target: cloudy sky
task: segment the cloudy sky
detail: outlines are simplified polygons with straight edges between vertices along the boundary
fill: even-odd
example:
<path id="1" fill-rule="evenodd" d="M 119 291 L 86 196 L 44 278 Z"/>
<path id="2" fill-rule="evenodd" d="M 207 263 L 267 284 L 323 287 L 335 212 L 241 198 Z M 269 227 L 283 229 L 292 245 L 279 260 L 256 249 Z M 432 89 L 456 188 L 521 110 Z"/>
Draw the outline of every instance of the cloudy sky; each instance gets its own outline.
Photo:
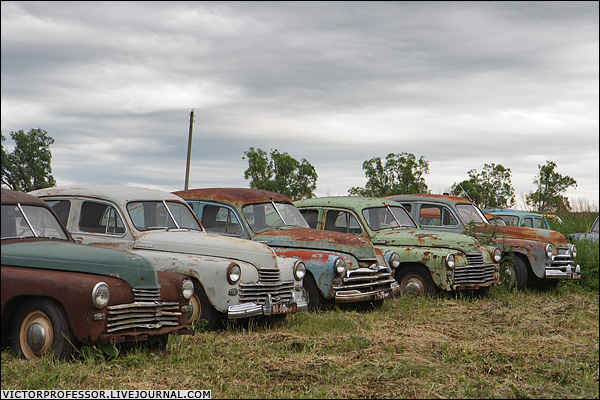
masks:
<path id="1" fill-rule="evenodd" d="M 122 184 L 173 190 L 184 188 L 191 109 L 194 117 L 189 187 L 249 187 L 243 175 L 248 165 L 242 156 L 250 147 L 285 152 L 298 160 L 306 159 L 318 172 L 317 195 L 343 195 L 352 187 L 366 185 L 363 161 L 393 153 L 411 153 L 429 162 L 430 172 L 424 178 L 432 194 L 446 191 L 455 183 L 468 178 L 468 170 L 482 171 L 487 162 L 510 168 L 517 204 L 534 189 L 533 180 L 547 160 L 557 163 L 556 172 L 574 178 L 578 185 L 565 193 L 572 201 L 599 204 L 599 3 L 595 1 L 503 2 L 32 2 L 1 1 L 1 129 L 9 152 L 13 143 L 9 132 L 41 128 L 54 138 L 52 168 L 57 184 Z"/>

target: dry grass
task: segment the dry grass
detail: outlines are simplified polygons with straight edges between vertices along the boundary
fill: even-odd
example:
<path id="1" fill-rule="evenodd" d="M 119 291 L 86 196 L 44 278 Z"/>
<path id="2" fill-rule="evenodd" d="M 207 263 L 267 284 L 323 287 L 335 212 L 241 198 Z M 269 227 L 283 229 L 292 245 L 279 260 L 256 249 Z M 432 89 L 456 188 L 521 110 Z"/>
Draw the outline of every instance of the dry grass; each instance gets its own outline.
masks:
<path id="1" fill-rule="evenodd" d="M 33 364 L 13 357 L 6 353 L 2 353 L 2 389 L 40 388 L 99 389 L 210 389 L 214 398 L 598 398 L 598 292 L 585 292 L 577 287 L 559 287 L 558 291 L 548 293 L 530 292 L 507 292 L 495 287 L 487 299 L 462 298 L 449 296 L 432 299 L 394 298 L 377 311 L 365 312 L 338 309 L 316 314 L 302 313 L 289 318 L 280 326 L 242 331 L 231 329 L 218 332 L 199 333 L 192 337 L 171 338 L 167 353 L 157 354 L 142 351 L 121 355 L 115 360 L 98 362 L 92 355 L 67 363 L 54 363 L 48 360 Z"/>

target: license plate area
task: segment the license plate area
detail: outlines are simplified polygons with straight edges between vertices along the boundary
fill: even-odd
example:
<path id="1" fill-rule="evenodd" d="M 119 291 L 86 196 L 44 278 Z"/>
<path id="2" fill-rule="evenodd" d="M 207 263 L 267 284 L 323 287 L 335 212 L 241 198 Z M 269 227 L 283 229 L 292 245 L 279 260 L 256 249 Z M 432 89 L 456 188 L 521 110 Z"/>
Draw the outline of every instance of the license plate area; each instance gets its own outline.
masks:
<path id="1" fill-rule="evenodd" d="M 391 291 L 387 290 L 381 290 L 383 291 L 376 292 L 374 295 L 374 300 L 380 300 L 385 299 L 390 297 L 391 293 Z"/>
<path id="2" fill-rule="evenodd" d="M 286 302 L 282 303 L 278 303 L 272 304 L 271 311 L 271 315 L 277 314 L 281 314 L 296 313 L 297 311 L 297 304 L 295 303 L 289 303 Z"/>

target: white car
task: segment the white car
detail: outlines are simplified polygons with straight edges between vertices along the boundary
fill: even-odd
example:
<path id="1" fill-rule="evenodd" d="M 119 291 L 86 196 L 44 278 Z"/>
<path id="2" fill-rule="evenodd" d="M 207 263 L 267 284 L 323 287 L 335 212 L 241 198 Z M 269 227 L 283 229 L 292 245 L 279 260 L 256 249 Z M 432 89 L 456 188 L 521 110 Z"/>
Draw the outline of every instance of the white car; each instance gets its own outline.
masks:
<path id="1" fill-rule="evenodd" d="M 213 329 L 220 320 L 248 320 L 252 317 L 261 317 L 271 321 L 283 318 L 288 314 L 307 310 L 307 300 L 303 297 L 302 280 L 306 271 L 304 263 L 297 259 L 278 257 L 272 249 L 264 244 L 206 233 L 185 201 L 177 196 L 165 191 L 124 186 L 83 186 L 57 187 L 37 190 L 29 193 L 46 201 L 56 212 L 75 240 L 81 243 L 131 251 L 145 257 L 152 262 L 156 269 L 175 272 L 191 277 L 194 282 L 195 294 L 192 298 L 193 314 L 191 319 L 198 318 L 205 321 L 205 329 Z"/>

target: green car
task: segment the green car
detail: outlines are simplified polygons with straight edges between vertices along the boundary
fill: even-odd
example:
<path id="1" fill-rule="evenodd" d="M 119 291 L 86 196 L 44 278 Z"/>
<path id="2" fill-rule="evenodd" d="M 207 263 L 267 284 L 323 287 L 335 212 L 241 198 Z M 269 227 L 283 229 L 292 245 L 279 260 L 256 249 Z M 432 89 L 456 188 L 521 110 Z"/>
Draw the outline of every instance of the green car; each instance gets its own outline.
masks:
<path id="1" fill-rule="evenodd" d="M 500 249 L 490 246 L 483 246 L 474 238 L 461 234 L 435 233 L 421 230 L 402 205 L 393 201 L 379 198 L 350 196 L 316 198 L 301 200 L 294 203 L 306 220 L 311 228 L 348 233 L 361 236 L 370 239 L 374 246 L 388 253 L 395 252 L 400 256 L 394 263 L 394 275 L 400 286 L 400 294 L 430 295 L 443 291 L 472 291 L 486 295 L 491 285 L 499 284 L 499 264 L 501 257 Z"/>
<path id="2" fill-rule="evenodd" d="M 481 211 L 485 213 L 491 214 L 503 220 L 507 226 L 515 226 L 550 230 L 552 229 L 544 216 L 533 212 L 519 210 L 503 209 L 482 209 Z"/>

